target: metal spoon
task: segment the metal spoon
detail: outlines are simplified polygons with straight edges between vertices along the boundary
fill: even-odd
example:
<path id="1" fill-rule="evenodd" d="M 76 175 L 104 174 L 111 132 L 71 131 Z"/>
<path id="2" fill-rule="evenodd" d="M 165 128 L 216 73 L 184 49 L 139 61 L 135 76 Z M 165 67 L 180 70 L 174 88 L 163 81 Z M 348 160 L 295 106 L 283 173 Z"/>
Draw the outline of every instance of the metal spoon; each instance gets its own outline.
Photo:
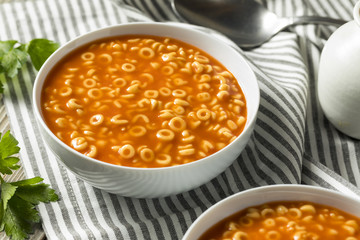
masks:
<path id="1" fill-rule="evenodd" d="M 314 16 L 288 17 L 280 17 L 267 9 L 261 4 L 252 0 L 173 0 L 172 5 L 173 9 L 178 16 L 191 23 L 215 29 L 231 38 L 234 41 L 242 48 L 252 48 L 260 45 L 267 41 L 276 34 L 281 31 L 292 25 L 301 24 L 318 24 L 341 25 L 347 22 L 345 20 Z"/>

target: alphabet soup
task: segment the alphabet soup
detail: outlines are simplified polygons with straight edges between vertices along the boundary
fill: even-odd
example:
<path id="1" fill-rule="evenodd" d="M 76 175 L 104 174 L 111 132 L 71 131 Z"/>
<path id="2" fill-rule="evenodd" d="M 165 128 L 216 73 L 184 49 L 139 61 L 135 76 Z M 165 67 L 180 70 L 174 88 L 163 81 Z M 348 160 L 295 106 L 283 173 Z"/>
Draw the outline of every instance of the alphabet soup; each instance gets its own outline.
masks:
<path id="1" fill-rule="evenodd" d="M 82 47 L 67 55 L 47 76 L 41 98 L 42 113 L 46 123 L 50 129 L 61 141 L 82 154 L 108 163 L 125 166 L 147 168 L 173 166 L 198 160 L 214 153 L 228 145 L 243 131 L 247 117 L 246 99 L 236 79 L 220 62 L 198 48 L 172 38 L 140 35 L 129 35 L 97 41 Z"/>
<path id="2" fill-rule="evenodd" d="M 230 239 L 235 240 L 278 240 L 282 239 L 291 240 L 319 240 L 323 239 L 330 240 L 356 240 L 360 239 L 360 219 L 338 209 L 328 206 L 311 202 L 291 201 L 279 201 L 257 206 L 249 207 L 222 220 L 207 230 L 198 240 L 226 240 Z"/>

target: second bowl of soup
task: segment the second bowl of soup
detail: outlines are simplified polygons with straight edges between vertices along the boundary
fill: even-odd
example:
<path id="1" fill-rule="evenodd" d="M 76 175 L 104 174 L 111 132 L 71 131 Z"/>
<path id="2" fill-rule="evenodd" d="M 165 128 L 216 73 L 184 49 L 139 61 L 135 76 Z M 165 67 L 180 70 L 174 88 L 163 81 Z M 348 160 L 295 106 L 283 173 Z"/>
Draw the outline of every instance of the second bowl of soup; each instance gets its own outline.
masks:
<path id="1" fill-rule="evenodd" d="M 211 207 L 206 211 L 193 223 L 184 236 L 182 240 L 226 240 L 230 239 L 237 240 L 278 240 L 282 239 L 301 240 L 318 240 L 322 239 L 331 240 L 355 240 L 360 239 L 360 198 L 355 196 L 346 195 L 329 189 L 319 187 L 300 185 L 287 185 L 282 184 L 255 188 L 241 192 L 224 199 Z"/>

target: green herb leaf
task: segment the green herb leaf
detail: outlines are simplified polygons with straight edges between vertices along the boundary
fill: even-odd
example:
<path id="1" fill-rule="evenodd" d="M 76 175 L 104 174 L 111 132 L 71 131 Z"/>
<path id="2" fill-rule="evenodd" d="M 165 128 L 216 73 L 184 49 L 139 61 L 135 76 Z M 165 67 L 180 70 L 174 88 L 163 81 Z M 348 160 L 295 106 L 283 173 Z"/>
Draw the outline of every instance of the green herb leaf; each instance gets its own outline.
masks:
<path id="1" fill-rule="evenodd" d="M 10 40 L 6 41 L 0 41 L 0 61 L 4 55 L 12 49 L 13 49 L 13 48 L 18 41 L 14 40 Z"/>
<path id="2" fill-rule="evenodd" d="M 36 70 L 39 70 L 48 57 L 59 47 L 59 44 L 50 40 L 46 39 L 38 38 L 40 39 L 32 39 L 29 43 L 25 44 L 20 43 L 15 40 L 0 41 L 0 74 L 4 72 L 7 77 L 12 78 L 18 74 L 18 70 L 25 64 L 29 56 L 30 56 L 31 61 Z M 0 81 L 0 94 L 3 93 L 3 85 Z"/>
<path id="3" fill-rule="evenodd" d="M 59 197 L 55 192 L 55 190 L 50 188 L 49 185 L 42 183 L 43 179 L 41 177 L 37 177 L 13 182 L 7 182 L 0 176 L 1 183 L 0 214 L 0 231 L 5 231 L 6 234 L 13 239 L 22 240 L 28 237 L 28 234 L 32 232 L 33 225 L 41 220 L 36 207 L 40 202 L 47 203 L 51 201 L 57 201 Z M 17 146 L 18 142 L 8 131 L 3 136 L 0 141 L 0 174 L 12 174 L 12 170 L 16 169 L 20 166 L 17 163 L 19 159 L 11 155 L 19 153 L 20 148 Z"/>
<path id="4" fill-rule="evenodd" d="M 27 51 L 36 70 L 39 70 L 43 64 L 47 59 L 59 46 L 59 44 L 50 40 L 46 39 L 34 39 L 29 42 L 27 47 Z"/>
<path id="5" fill-rule="evenodd" d="M 40 217 L 34 205 L 20 198 L 15 194 L 8 202 L 8 206 L 5 211 L 3 222 L 4 222 L 4 229 L 7 235 L 13 239 L 22 240 L 28 237 L 28 234 L 32 232 L 33 224 L 40 222 Z"/>
<path id="6" fill-rule="evenodd" d="M 42 183 L 37 182 L 41 179 L 42 182 L 42 178 L 38 177 L 34 178 L 30 179 L 12 183 L 13 185 L 18 186 L 16 193 L 16 195 L 23 199 L 24 200 L 33 204 L 39 204 L 39 202 L 45 202 L 56 201 L 58 200 L 58 196 L 53 189 L 49 188 L 49 185 Z"/>
<path id="7" fill-rule="evenodd" d="M 26 61 L 28 56 L 27 53 L 22 51 L 17 48 L 13 48 L 3 55 L 1 62 L 2 68 L 3 66 L 3 71 L 11 78 L 12 78 L 17 75 L 18 71 Z"/>
<path id="8" fill-rule="evenodd" d="M 12 185 L 17 186 L 22 186 L 31 185 L 39 183 L 43 181 L 43 178 L 39 177 L 34 177 L 34 178 L 22 180 L 16 182 L 12 182 Z"/>
<path id="9" fill-rule="evenodd" d="M 20 152 L 20 148 L 17 146 L 18 142 L 10 133 L 10 131 L 8 131 L 3 135 L 2 139 L 1 136 L 1 132 L 0 135 L 1 140 L 0 141 L 0 173 L 5 174 L 12 174 L 12 170 L 16 170 L 20 167 L 17 163 L 19 162 L 19 158 L 11 156 Z"/>
<path id="10" fill-rule="evenodd" d="M 0 203 L 1 201 L 0 208 L 0 223 L 2 223 L 0 227 L 1 232 L 2 231 L 4 226 L 3 221 L 6 208 L 7 210 L 7 205 L 8 201 L 12 198 L 17 188 L 17 186 L 13 186 L 12 184 L 6 182 L 2 182 L 1 187 L 1 196 Z"/>

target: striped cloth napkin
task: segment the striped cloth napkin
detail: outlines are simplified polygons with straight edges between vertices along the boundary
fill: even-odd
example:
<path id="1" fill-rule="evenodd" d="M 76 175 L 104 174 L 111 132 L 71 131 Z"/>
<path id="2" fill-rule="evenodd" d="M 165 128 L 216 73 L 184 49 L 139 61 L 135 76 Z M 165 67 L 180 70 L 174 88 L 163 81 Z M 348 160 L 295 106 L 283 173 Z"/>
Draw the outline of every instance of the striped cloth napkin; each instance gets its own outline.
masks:
<path id="1" fill-rule="evenodd" d="M 269 42 L 260 47 L 250 51 L 239 50 L 249 62 L 258 79 L 261 91 L 261 101 L 256 127 L 249 143 L 239 158 L 224 172 L 207 184 L 179 195 L 156 199 L 133 199 L 111 194 L 92 187 L 80 180 L 58 163 L 41 138 L 33 115 L 31 102 L 32 84 L 37 73 L 30 65 L 24 67 L 15 79 L 7 82 L 3 99 L 11 125 L 11 131 L 19 141 L 22 161 L 27 177 L 41 176 L 60 194 L 60 201 L 39 206 L 44 231 L 49 239 L 181 239 L 187 229 L 196 218 L 213 204 L 230 195 L 243 190 L 259 186 L 284 183 L 316 185 L 338 190 L 353 195 L 360 196 L 360 142 L 350 138 L 337 131 L 324 116 L 317 101 L 316 84 L 318 65 L 321 50 L 326 40 L 335 29 L 334 27 L 308 25 L 292 27 L 289 31 L 280 33 Z M 138 21 L 179 21 L 173 13 L 169 1 L 133 0 L 20 0 L 14 1 L 0 0 L 0 40 L 16 39 L 24 43 L 34 38 L 48 38 L 63 44 L 76 36 L 101 27 L 122 23 Z M 352 20 L 352 10 L 356 0 L 291 0 L 264 0 L 263 3 L 271 10 L 282 16 L 311 14 L 327 16 L 348 20 Z M 215 34 L 207 29 L 201 29 L 211 34 Z M 2 74 L 0 81 L 7 81 Z"/>

